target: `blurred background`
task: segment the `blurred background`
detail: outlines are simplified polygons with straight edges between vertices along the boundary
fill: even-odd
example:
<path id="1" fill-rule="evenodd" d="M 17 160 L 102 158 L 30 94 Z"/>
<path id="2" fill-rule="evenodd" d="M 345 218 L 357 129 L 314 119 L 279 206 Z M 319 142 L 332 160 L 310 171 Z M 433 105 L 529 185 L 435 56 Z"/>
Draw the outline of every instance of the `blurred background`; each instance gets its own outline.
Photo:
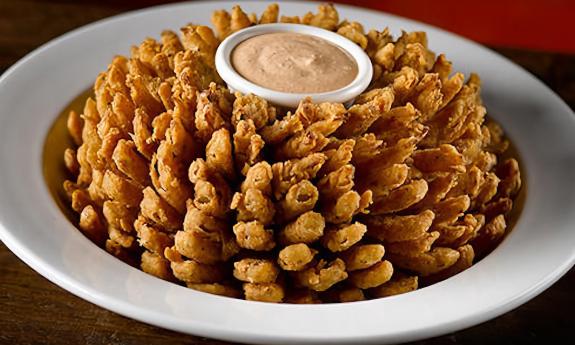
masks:
<path id="1" fill-rule="evenodd" d="M 337 0 L 333 3 L 343 3 L 387 12 L 414 19 L 449 30 L 493 48 L 526 68 L 545 82 L 573 107 L 575 100 L 575 68 L 570 67 L 575 65 L 575 0 L 490 0 L 472 1 L 450 0 L 435 1 L 419 0 Z M 33 49 L 53 38 L 82 25 L 122 12 L 177 1 L 163 0 L 0 0 L 0 73 Z"/>

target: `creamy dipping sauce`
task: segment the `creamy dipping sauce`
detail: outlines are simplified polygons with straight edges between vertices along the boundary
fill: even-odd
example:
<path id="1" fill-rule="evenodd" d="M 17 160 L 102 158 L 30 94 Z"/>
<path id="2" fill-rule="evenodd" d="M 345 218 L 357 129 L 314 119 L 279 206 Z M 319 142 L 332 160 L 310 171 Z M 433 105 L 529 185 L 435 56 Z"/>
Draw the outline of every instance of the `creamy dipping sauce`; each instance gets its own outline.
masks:
<path id="1" fill-rule="evenodd" d="M 337 90 L 350 84 L 358 74 L 358 67 L 354 58 L 340 47 L 324 39 L 312 35 L 287 32 L 278 32 L 251 37 L 240 43 L 233 50 L 231 56 L 231 62 L 235 70 L 243 77 L 253 83 L 266 88 L 289 93 L 319 93 Z"/>

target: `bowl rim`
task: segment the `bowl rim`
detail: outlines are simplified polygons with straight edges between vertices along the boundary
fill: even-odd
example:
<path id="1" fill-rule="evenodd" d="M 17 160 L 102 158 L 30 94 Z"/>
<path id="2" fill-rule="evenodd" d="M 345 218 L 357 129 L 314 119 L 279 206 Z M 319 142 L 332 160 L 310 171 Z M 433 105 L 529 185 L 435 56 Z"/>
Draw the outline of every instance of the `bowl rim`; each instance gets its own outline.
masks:
<path id="1" fill-rule="evenodd" d="M 240 30 L 225 38 L 217 48 L 215 56 L 215 62 L 216 68 L 221 77 L 232 91 L 238 91 L 244 94 L 252 93 L 265 99 L 275 104 L 292 108 L 297 107 L 301 100 L 308 96 L 316 102 L 335 102 L 348 104 L 369 86 L 373 73 L 373 66 L 365 51 L 352 41 L 343 36 L 331 31 L 307 25 L 290 23 L 270 23 L 256 25 Z M 342 88 L 330 91 L 318 93 L 293 93 L 278 91 L 261 86 L 246 79 L 236 71 L 231 62 L 231 54 L 236 46 L 247 39 L 257 36 L 276 32 L 288 32 L 312 35 L 328 41 L 347 52 L 358 65 L 358 73 L 352 82 Z"/>

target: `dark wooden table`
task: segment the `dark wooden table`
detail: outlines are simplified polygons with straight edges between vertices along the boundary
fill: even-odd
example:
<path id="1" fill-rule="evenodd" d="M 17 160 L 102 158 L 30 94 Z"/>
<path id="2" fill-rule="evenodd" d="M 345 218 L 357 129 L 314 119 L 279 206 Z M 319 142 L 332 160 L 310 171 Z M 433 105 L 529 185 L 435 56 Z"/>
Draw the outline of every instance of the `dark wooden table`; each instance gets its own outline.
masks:
<path id="1" fill-rule="evenodd" d="M 28 267 L 0 243 L 0 344 L 144 344 L 148 343 L 213 345 L 228 343 L 185 335 L 151 326 L 126 318 L 86 302 L 51 283 Z M 50 39 L 89 22 L 134 8 L 158 3 L 152 0 L 128 1 L 97 0 L 89 1 L 35 1 L 0 0 L 0 73 L 27 53 Z M 539 344 L 571 338 L 575 327 L 575 292 L 575 268 L 542 294 L 515 310 L 478 326 L 452 334 L 415 343 L 420 344 Z M 542 80 L 561 96 L 571 107 L 575 109 L 575 56 L 500 48 L 494 49 L 524 67 Z"/>

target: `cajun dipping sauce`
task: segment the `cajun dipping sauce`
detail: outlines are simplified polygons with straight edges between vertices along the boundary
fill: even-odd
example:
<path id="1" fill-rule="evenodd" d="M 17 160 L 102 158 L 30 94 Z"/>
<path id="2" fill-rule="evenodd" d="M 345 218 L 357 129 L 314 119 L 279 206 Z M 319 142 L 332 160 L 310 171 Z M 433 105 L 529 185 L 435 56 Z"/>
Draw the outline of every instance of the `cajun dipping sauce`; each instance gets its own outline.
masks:
<path id="1" fill-rule="evenodd" d="M 352 82 L 358 74 L 358 67 L 356 61 L 351 55 L 341 48 L 324 39 L 312 35 L 288 32 L 275 32 L 249 38 L 237 45 L 231 53 L 231 62 L 235 70 L 243 77 L 253 83 L 272 90 L 290 93 L 319 93 L 333 91 L 344 87 Z"/>

